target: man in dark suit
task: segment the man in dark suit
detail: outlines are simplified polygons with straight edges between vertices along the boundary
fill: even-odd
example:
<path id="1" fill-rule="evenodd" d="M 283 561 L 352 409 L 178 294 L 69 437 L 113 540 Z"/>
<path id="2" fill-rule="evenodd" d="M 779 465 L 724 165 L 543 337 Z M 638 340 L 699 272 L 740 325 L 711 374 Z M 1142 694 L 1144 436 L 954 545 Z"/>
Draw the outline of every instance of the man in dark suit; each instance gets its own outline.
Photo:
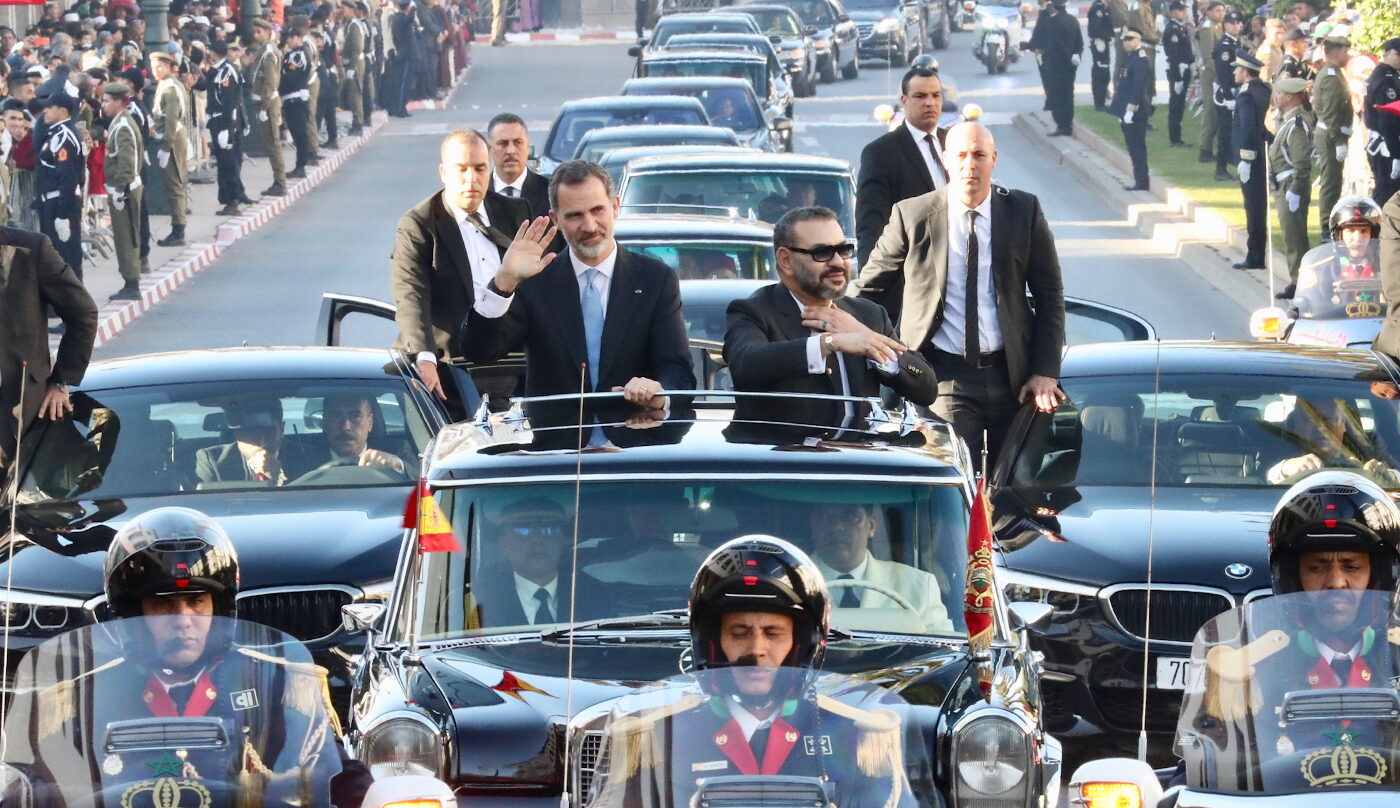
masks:
<path id="1" fill-rule="evenodd" d="M 590 391 L 622 391 L 627 402 L 653 410 L 663 410 L 668 402 L 656 394 L 663 389 L 693 389 L 695 382 L 675 271 L 655 259 L 630 252 L 616 243 L 613 234 L 618 204 L 608 172 L 594 162 L 572 161 L 561 165 L 551 177 L 552 227 L 544 217 L 521 226 L 496 275 L 474 304 L 462 334 L 461 351 L 470 361 L 491 362 L 523 346 L 526 357 L 526 396 L 543 396 Z M 559 255 L 545 251 L 560 230 L 569 250 Z"/>
<path id="2" fill-rule="evenodd" d="M 1083 38 L 1077 17 L 1066 12 L 1066 0 L 1052 0 L 1043 6 L 1027 48 L 1034 50 L 1041 65 L 1047 105 L 1057 127 L 1051 136 L 1072 136 L 1074 111 L 1074 84 L 1083 49 Z"/>
<path id="3" fill-rule="evenodd" d="M 980 123 L 964 122 L 949 130 L 944 154 L 952 181 L 947 188 L 897 204 L 857 283 L 860 296 L 885 304 L 899 289 L 903 313 L 899 327 L 900 340 L 928 356 L 939 381 L 933 412 L 950 423 L 976 456 L 983 449 L 983 432 L 988 433 L 988 463 L 992 462 L 1019 403 L 1032 399 L 1043 411 L 1053 411 L 1065 397 L 1056 384 L 1064 341 L 1063 289 L 1054 239 L 1035 195 L 992 185 L 997 154 L 992 133 Z"/>
<path id="4" fill-rule="evenodd" d="M 930 405 L 938 392 L 932 368 L 920 354 L 899 343 L 887 312 L 874 302 L 844 296 L 850 279 L 850 246 L 833 211 L 819 207 L 803 207 L 787 212 L 773 228 L 780 283 L 766 286 L 728 306 L 724 353 L 736 390 L 878 397 L 881 383 L 887 384 L 916 405 Z M 737 420 L 773 421 L 843 428 L 860 428 L 867 408 L 851 402 L 738 397 Z"/>
<path id="5" fill-rule="evenodd" d="M 493 170 L 491 181 L 491 191 L 505 196 L 523 198 L 530 204 L 530 216 L 546 216 L 549 210 L 548 179 L 528 168 L 527 163 L 530 152 L 530 144 L 528 130 L 523 119 L 514 113 L 500 113 L 491 119 L 488 125 L 487 133 Z"/>
<path id="6" fill-rule="evenodd" d="M 472 585 L 480 624 L 484 627 L 546 625 L 571 621 L 571 603 L 573 621 L 592 618 L 606 611 L 605 605 L 610 601 L 602 582 L 580 571 L 574 576 L 566 569 L 568 548 L 573 534 L 571 521 L 561 506 L 552 499 L 535 496 L 505 505 L 497 521 L 499 557 L 505 560 L 505 565 L 486 566 Z M 571 598 L 570 580 L 575 581 Z"/>
<path id="7" fill-rule="evenodd" d="M 197 483 L 227 482 L 231 481 L 266 482 L 276 486 L 284 485 L 316 467 L 318 463 L 301 452 L 283 445 L 284 427 L 283 407 L 279 398 L 272 397 L 241 401 L 227 405 L 224 412 L 228 427 L 234 438 L 234 442 L 202 448 L 195 453 Z"/>
<path id="8" fill-rule="evenodd" d="M 396 347 L 415 358 L 421 379 L 440 396 L 445 396 L 438 374 L 437 359 L 456 358 L 456 334 L 479 292 L 500 268 L 501 258 L 520 224 L 529 218 L 528 203 L 487 192 L 490 171 L 487 140 L 477 132 L 463 128 L 448 135 L 441 145 L 439 172 L 444 188 L 404 213 L 399 222 L 391 262 L 391 282 L 400 334 Z"/>
<path id="9" fill-rule="evenodd" d="M 0 336 L 0 466 L 7 469 L 15 452 L 18 423 L 28 424 L 35 416 L 56 421 L 72 413 L 67 386 L 81 382 L 91 357 L 97 329 L 97 307 L 72 269 L 66 265 L 47 236 L 33 232 L 0 226 L 0 321 L 6 324 Z M 50 363 L 47 311 L 51 306 L 63 322 L 64 330 L 55 361 Z"/>
<path id="10" fill-rule="evenodd" d="M 943 89 L 937 70 L 915 66 L 902 78 L 900 103 L 905 112 L 904 125 L 869 142 L 862 152 L 858 181 L 857 218 L 858 266 L 863 266 L 888 221 L 894 204 L 905 199 L 925 194 L 945 186 L 949 179 L 942 161 L 943 145 L 948 131 L 937 127 L 942 110 Z M 898 311 L 893 309 L 893 316 L 897 319 Z"/>

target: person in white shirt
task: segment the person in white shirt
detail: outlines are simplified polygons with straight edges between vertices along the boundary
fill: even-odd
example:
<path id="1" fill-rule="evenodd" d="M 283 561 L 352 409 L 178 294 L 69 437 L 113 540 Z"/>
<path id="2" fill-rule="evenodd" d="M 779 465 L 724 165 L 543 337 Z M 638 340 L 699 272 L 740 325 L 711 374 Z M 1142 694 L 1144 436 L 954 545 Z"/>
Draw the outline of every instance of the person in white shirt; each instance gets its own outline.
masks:
<path id="1" fill-rule="evenodd" d="M 605 605 L 605 591 L 600 581 L 581 571 L 571 576 L 564 568 L 565 554 L 573 535 L 573 527 L 568 515 L 558 503 L 545 497 L 529 497 L 505 505 L 496 521 L 499 553 L 491 555 L 504 560 L 505 564 L 485 562 L 472 581 L 472 593 L 479 610 L 480 625 L 491 627 L 541 625 L 570 622 L 571 613 L 575 621 L 596 616 Z M 570 598 L 570 579 L 576 580 L 577 598 Z"/>

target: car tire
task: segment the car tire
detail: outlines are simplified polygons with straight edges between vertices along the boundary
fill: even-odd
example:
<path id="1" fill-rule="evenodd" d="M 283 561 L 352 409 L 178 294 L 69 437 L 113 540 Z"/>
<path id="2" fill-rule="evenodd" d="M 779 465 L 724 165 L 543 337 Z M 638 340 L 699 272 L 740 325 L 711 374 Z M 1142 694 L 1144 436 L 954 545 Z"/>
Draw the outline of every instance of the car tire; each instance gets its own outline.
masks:
<path id="1" fill-rule="evenodd" d="M 834 48 L 826 59 L 820 66 L 819 70 L 820 80 L 823 83 L 834 83 L 837 79 L 837 73 L 836 68 L 838 53 Z"/>
<path id="2" fill-rule="evenodd" d="M 843 78 L 850 80 L 858 78 L 860 69 L 858 57 L 851 59 L 850 63 L 841 70 Z"/>
<path id="3" fill-rule="evenodd" d="M 950 23 L 948 14 L 946 12 L 940 17 L 940 22 L 932 37 L 931 42 L 934 49 L 939 50 L 946 49 L 950 43 Z"/>

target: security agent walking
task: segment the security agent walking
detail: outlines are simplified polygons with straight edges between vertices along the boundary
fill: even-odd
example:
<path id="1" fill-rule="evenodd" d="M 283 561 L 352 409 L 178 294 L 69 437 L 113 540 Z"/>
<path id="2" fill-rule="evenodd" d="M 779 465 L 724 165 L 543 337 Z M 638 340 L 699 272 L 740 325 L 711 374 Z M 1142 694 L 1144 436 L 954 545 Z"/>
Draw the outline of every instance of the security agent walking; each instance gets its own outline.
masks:
<path id="1" fill-rule="evenodd" d="M 1169 142 L 1172 147 L 1184 148 L 1189 145 L 1182 141 L 1181 126 L 1185 110 L 1187 93 L 1191 85 L 1193 68 L 1195 57 L 1186 23 L 1187 4 L 1176 0 L 1169 7 L 1169 15 L 1166 21 L 1162 40 L 1166 66 L 1166 73 L 1169 84 L 1168 129 Z"/>
<path id="2" fill-rule="evenodd" d="M 223 207 L 217 213 L 221 216 L 235 216 L 240 212 L 239 203 L 247 198 L 241 178 L 242 142 L 245 124 L 242 102 L 244 83 L 243 76 L 236 63 L 236 58 L 242 48 L 232 49 L 227 41 L 217 40 L 209 45 L 217 60 L 207 73 L 206 106 L 210 146 L 217 166 L 218 200 Z"/>
<path id="3" fill-rule="evenodd" d="M 1312 93 L 1312 108 L 1316 117 L 1313 139 L 1314 170 L 1318 180 L 1318 208 L 1323 242 L 1331 239 L 1328 216 L 1342 195 L 1344 166 L 1354 118 L 1350 92 L 1341 74 L 1348 56 L 1349 43 L 1346 39 L 1329 37 L 1323 40 L 1324 66 L 1313 80 Z"/>
<path id="4" fill-rule="evenodd" d="M 1258 78 L 1263 65 L 1251 55 L 1240 52 L 1234 62 L 1233 76 L 1238 88 L 1233 120 L 1233 149 L 1239 160 L 1238 169 L 1246 219 L 1247 247 L 1245 260 L 1232 265 L 1237 269 L 1262 269 L 1266 267 L 1265 252 L 1270 247 L 1267 243 L 1267 180 L 1264 161 L 1266 147 L 1272 136 L 1264 126 L 1271 94 L 1268 85 Z"/>
<path id="5" fill-rule="evenodd" d="M 288 28 L 283 37 L 283 52 L 279 93 L 289 132 L 295 145 L 296 159 L 294 169 L 286 174 L 288 178 L 298 179 L 306 177 L 306 167 L 315 160 L 316 148 L 310 133 L 310 123 L 311 115 L 309 82 L 314 73 L 313 65 L 303 44 L 303 37 L 300 29 Z"/>
<path id="6" fill-rule="evenodd" d="M 895 204 L 891 219 L 857 282 L 858 295 L 884 305 L 899 304 L 899 341 L 924 353 L 938 377 L 938 396 L 931 410 L 949 423 L 977 457 L 988 432 L 988 459 L 993 462 L 1019 404 L 1033 400 L 1042 411 L 1053 411 L 1065 397 L 1057 385 L 1064 334 L 1063 288 L 1054 239 L 1035 195 L 992 185 L 992 172 L 998 158 L 992 133 L 983 125 L 967 121 L 950 129 L 944 154 L 953 181 L 947 188 Z"/>
<path id="7" fill-rule="evenodd" d="M 272 24 L 263 18 L 254 18 L 252 25 L 255 54 L 248 81 L 252 103 L 256 111 L 257 127 L 273 173 L 273 183 L 262 192 L 261 196 L 285 196 L 287 178 L 281 144 L 282 105 L 279 93 L 282 71 L 282 55 L 275 42 Z"/>
<path id="8" fill-rule="evenodd" d="M 1373 199 L 1383 207 L 1400 187 L 1400 116 L 1377 108 L 1400 101 L 1400 37 L 1384 42 L 1380 61 L 1368 79 L 1363 108 L 1363 119 L 1370 133 L 1367 151 L 1374 180 Z"/>
<path id="9" fill-rule="evenodd" d="M 1041 65 L 1043 82 L 1049 110 L 1057 127 L 1052 135 L 1067 136 L 1072 134 L 1074 111 L 1074 83 L 1084 46 L 1083 37 L 1077 19 L 1065 10 L 1067 0 L 1050 0 L 1036 26 L 1028 47 L 1036 52 Z"/>
<path id="10" fill-rule="evenodd" d="M 1233 179 L 1226 168 L 1238 151 L 1234 144 L 1234 119 L 1238 89 L 1235 74 L 1235 60 L 1241 49 L 1238 37 L 1243 21 L 1241 14 L 1231 11 L 1223 19 L 1223 33 L 1211 54 L 1215 75 L 1213 101 L 1215 105 L 1218 132 L 1215 147 L 1216 170 L 1214 178 L 1218 181 L 1228 181 Z"/>
<path id="11" fill-rule="evenodd" d="M 1146 191 L 1151 186 L 1147 159 L 1146 130 L 1152 110 L 1150 103 L 1151 66 L 1142 47 L 1140 33 L 1128 28 L 1122 35 L 1122 45 L 1126 53 L 1124 69 L 1119 75 L 1109 112 L 1119 119 L 1133 172 L 1133 183 L 1123 187 L 1131 191 Z"/>
<path id="12" fill-rule="evenodd" d="M 1280 116 L 1279 126 L 1269 147 L 1270 187 L 1274 194 L 1274 204 L 1285 246 L 1289 272 L 1289 283 L 1279 295 L 1279 299 L 1291 299 L 1295 290 L 1302 258 L 1310 246 L 1307 229 L 1311 187 L 1314 125 L 1312 115 L 1303 104 L 1307 87 L 1304 78 L 1286 77 L 1276 81 L 1274 97 Z"/>
<path id="13" fill-rule="evenodd" d="M 86 177 L 86 157 L 72 117 L 78 101 L 62 90 L 41 100 L 47 129 L 36 156 L 34 205 L 38 212 L 41 232 L 50 239 L 64 260 L 81 281 L 82 275 L 81 226 Z"/>
<path id="14" fill-rule="evenodd" d="M 1220 128 L 1219 109 L 1214 100 L 1214 94 L 1217 83 L 1216 65 L 1213 56 L 1217 44 L 1224 33 L 1222 27 L 1225 14 L 1225 5 L 1219 0 L 1213 0 L 1207 6 L 1202 24 L 1196 31 L 1197 58 L 1199 67 L 1199 79 L 1198 90 L 1201 101 L 1201 129 L 1198 161 L 1207 164 L 1214 162 Z"/>
<path id="15" fill-rule="evenodd" d="M 1087 14 L 1087 29 L 1091 58 L 1091 82 L 1092 94 L 1095 110 L 1106 112 L 1110 88 L 1112 71 L 1112 57 L 1115 35 L 1108 14 L 1107 0 L 1093 0 Z"/>
<path id="16" fill-rule="evenodd" d="M 119 271 L 125 285 L 111 297 L 115 300 L 135 300 L 140 298 L 139 281 L 142 269 L 139 253 L 140 213 L 144 191 L 140 172 L 146 159 L 144 134 L 131 109 L 132 101 L 129 88 L 122 82 L 111 82 L 103 87 L 102 112 L 110 121 L 107 129 L 105 167 L 105 177 L 108 209 L 112 225 L 113 244 Z"/>
<path id="17" fill-rule="evenodd" d="M 189 113 L 190 101 L 186 89 L 177 74 L 175 60 L 169 54 L 157 52 L 150 55 L 152 75 L 158 82 L 152 107 L 152 140 L 157 144 L 157 163 L 161 172 L 170 207 L 171 233 L 156 243 L 161 246 L 180 246 L 185 244 L 186 211 L 188 204 L 188 160 L 190 141 Z"/>

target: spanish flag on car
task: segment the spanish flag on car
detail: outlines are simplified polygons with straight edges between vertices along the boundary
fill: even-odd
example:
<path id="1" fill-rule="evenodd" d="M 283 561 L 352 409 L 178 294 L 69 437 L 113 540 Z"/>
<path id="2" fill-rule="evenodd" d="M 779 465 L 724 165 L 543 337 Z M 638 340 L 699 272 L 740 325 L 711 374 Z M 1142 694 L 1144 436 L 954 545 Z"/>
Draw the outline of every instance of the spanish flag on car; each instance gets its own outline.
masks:
<path id="1" fill-rule="evenodd" d="M 451 528 L 451 523 L 428 488 L 426 481 L 420 480 L 418 485 L 410 494 L 406 503 L 403 524 L 406 529 L 418 529 L 419 553 L 444 552 L 454 552 L 462 549 L 456 540 Z"/>

